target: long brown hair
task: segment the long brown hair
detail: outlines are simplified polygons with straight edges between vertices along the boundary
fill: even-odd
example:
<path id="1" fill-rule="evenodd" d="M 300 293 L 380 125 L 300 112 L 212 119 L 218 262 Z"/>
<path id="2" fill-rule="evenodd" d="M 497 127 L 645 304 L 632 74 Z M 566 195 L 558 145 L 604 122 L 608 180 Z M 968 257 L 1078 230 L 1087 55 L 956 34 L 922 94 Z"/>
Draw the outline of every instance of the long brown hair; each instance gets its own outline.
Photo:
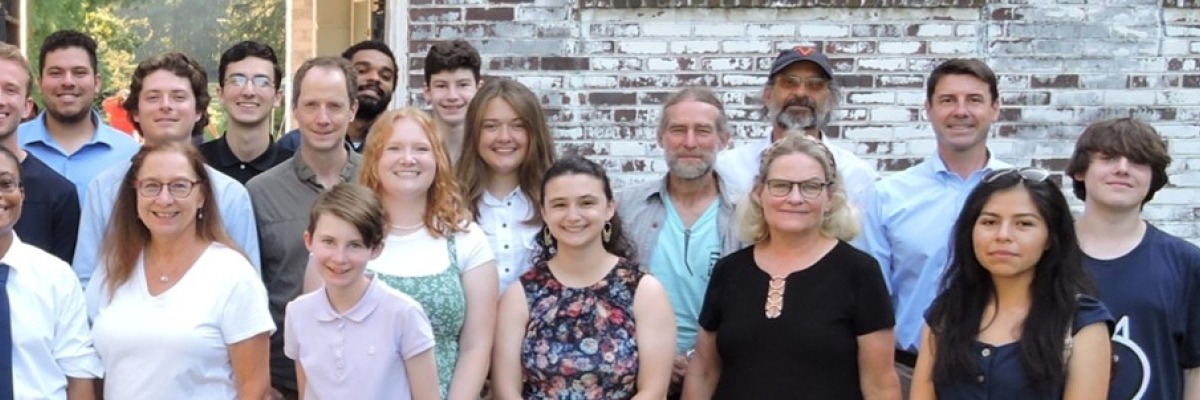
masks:
<path id="1" fill-rule="evenodd" d="M 425 213 L 423 221 L 434 237 L 444 237 L 456 232 L 463 232 L 467 229 L 464 224 L 470 217 L 468 212 L 464 207 L 459 186 L 455 179 L 448 154 L 438 135 L 436 125 L 431 117 L 422 110 L 412 107 L 407 107 L 386 112 L 378 117 L 371 127 L 364 145 L 362 161 L 358 174 L 358 182 L 376 192 L 382 197 L 383 187 L 377 171 L 382 154 L 395 129 L 396 122 L 403 119 L 411 119 L 422 127 L 434 153 L 436 168 L 432 184 L 427 192 Z"/>
<path id="2" fill-rule="evenodd" d="M 199 181 L 193 191 L 193 196 L 198 189 L 204 197 L 205 201 L 198 211 L 203 213 L 204 217 L 195 221 L 195 234 L 204 241 L 220 243 L 241 253 L 241 248 L 233 243 L 224 228 L 210 178 L 205 169 L 203 159 L 198 150 L 188 142 L 166 142 L 144 145 L 132 159 L 132 163 L 120 184 L 110 220 L 101 247 L 101 253 L 105 264 L 107 275 L 104 282 L 109 294 L 130 279 L 139 256 L 150 241 L 151 234 L 139 217 L 137 207 L 138 194 L 135 185 L 138 175 L 148 155 L 158 152 L 173 152 L 183 155 Z"/>
<path id="3" fill-rule="evenodd" d="M 479 218 L 478 202 L 482 197 L 490 169 L 481 157 L 478 149 L 487 107 L 494 98 L 503 101 L 512 107 L 525 126 L 528 138 L 527 151 L 517 170 L 519 188 L 533 202 L 540 201 L 542 177 L 555 161 L 554 143 L 546 122 L 545 114 L 537 97 L 524 85 L 514 80 L 499 79 L 489 82 L 475 95 L 467 110 L 463 144 L 456 170 L 458 181 L 463 185 L 466 206 L 475 220 Z M 540 207 L 534 206 L 532 216 L 524 223 L 540 225 L 542 220 Z"/>

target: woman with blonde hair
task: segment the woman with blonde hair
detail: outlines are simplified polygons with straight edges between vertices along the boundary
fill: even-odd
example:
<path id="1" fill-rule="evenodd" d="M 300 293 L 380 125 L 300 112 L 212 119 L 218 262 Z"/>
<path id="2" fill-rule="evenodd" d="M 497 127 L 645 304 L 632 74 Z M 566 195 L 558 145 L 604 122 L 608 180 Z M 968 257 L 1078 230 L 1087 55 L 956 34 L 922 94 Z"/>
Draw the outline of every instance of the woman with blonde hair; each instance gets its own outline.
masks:
<path id="1" fill-rule="evenodd" d="M 831 155 L 822 144 L 800 136 L 787 136 L 765 150 L 753 188 L 739 208 L 740 234 L 751 246 L 723 258 L 715 265 L 699 318 L 701 329 L 684 384 L 684 399 L 770 399 L 803 397 L 826 399 L 900 399 L 900 385 L 893 367 L 893 317 L 889 296 L 877 261 L 846 243 L 858 232 L 853 210 L 848 204 Z"/>
<path id="2" fill-rule="evenodd" d="M 536 240 L 542 225 L 541 211 L 533 201 L 541 196 L 540 181 L 554 161 L 554 145 L 538 97 L 518 81 L 507 79 L 496 79 L 488 82 L 474 97 L 467 110 L 464 144 L 456 166 L 457 179 L 463 186 L 466 205 L 475 220 L 483 229 L 496 256 L 500 294 L 511 283 L 532 267 L 532 258 L 537 249 Z"/>
<path id="3" fill-rule="evenodd" d="M 157 399 L 180 398 L 229 399 L 262 399 L 268 391 L 268 337 L 275 328 L 268 311 L 266 291 L 257 272 L 224 230 L 208 174 L 198 150 L 188 143 L 162 143 L 143 147 L 132 159 L 132 164 L 121 183 L 102 249 L 102 262 L 86 291 L 96 349 L 105 367 L 104 397 L 115 399 Z"/>
<path id="4" fill-rule="evenodd" d="M 417 300 L 424 308 L 434 328 L 436 361 L 443 399 L 477 399 L 487 376 L 498 295 L 495 262 L 484 231 L 472 221 L 451 168 L 450 158 L 437 135 L 435 122 L 424 111 L 409 107 L 384 113 L 377 119 L 368 135 L 359 172 L 359 182 L 380 195 L 390 224 L 382 254 L 366 266 L 383 282 Z"/>

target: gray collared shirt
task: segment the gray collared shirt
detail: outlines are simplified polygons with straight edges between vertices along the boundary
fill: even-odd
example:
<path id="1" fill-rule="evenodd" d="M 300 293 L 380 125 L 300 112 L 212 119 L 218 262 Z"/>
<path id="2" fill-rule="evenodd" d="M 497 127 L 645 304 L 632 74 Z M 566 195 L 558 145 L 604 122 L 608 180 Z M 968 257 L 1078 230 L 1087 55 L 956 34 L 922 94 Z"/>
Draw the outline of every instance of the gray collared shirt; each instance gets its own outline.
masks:
<path id="1" fill-rule="evenodd" d="M 637 247 L 636 259 L 638 264 L 647 270 L 662 226 L 666 218 L 667 210 L 662 196 L 667 190 L 668 175 L 664 175 L 661 179 L 648 181 L 625 189 L 617 194 L 618 213 L 623 223 L 622 227 L 625 234 Z M 726 189 L 727 183 L 721 176 L 715 174 L 717 181 L 719 206 L 718 211 L 718 228 L 721 233 L 721 255 L 724 256 L 745 247 L 738 237 L 734 216 L 736 201 L 732 192 Z"/>
<path id="2" fill-rule="evenodd" d="M 310 209 L 318 196 L 326 189 L 318 182 L 316 174 L 297 152 L 290 160 L 281 163 L 250 180 L 246 186 L 251 198 L 260 237 L 260 247 L 262 263 L 262 277 L 267 289 L 271 315 L 277 327 L 283 327 L 286 305 L 301 294 L 308 253 L 303 242 L 303 234 L 308 225 Z M 282 328 L 272 338 L 272 381 L 287 387 L 295 387 L 294 364 L 282 354 Z M 348 161 L 340 173 L 341 182 L 354 182 L 362 156 L 348 148 Z"/>

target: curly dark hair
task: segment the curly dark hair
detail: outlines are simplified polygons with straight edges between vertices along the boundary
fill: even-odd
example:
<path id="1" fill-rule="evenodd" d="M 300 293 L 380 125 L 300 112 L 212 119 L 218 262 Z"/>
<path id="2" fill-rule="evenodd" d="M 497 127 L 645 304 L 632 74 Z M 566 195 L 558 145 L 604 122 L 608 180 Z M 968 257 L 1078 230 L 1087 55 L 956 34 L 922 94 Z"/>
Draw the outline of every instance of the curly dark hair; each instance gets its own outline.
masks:
<path id="1" fill-rule="evenodd" d="M 131 116 L 137 114 L 139 107 L 139 98 L 146 77 L 158 70 L 166 70 L 177 76 L 188 80 L 195 99 L 196 110 L 200 118 L 193 127 L 191 136 L 203 135 L 203 130 L 209 123 L 208 107 L 211 99 L 207 86 L 208 79 L 205 69 L 195 60 L 183 53 L 177 52 L 173 52 L 153 57 L 140 63 L 132 74 L 129 94 L 121 105 Z M 133 125 L 138 131 L 142 130 L 139 122 L 135 119 L 131 118 Z"/>
<path id="2" fill-rule="evenodd" d="M 459 69 L 470 69 L 477 83 L 481 77 L 481 58 L 479 53 L 469 42 L 459 39 L 454 41 L 437 43 L 431 47 L 426 56 L 424 64 L 424 75 L 425 85 L 429 86 L 432 75 L 446 71 L 453 71 Z"/>
<path id="3" fill-rule="evenodd" d="M 610 182 L 603 167 L 596 163 L 580 156 L 571 154 L 555 162 L 546 172 L 541 184 L 541 198 L 537 200 L 540 206 L 545 206 L 546 198 L 546 187 L 549 181 L 559 176 L 579 174 L 594 177 L 602 182 L 606 200 L 612 202 L 614 197 Z M 611 225 L 611 239 L 604 243 L 605 250 L 614 255 L 630 260 L 635 259 L 635 248 L 623 232 L 620 216 L 614 211 L 613 217 L 608 221 Z M 543 225 L 543 234 L 537 241 L 539 250 L 533 259 L 534 265 L 549 261 L 557 251 L 557 240 L 551 239 L 549 244 L 544 242 L 545 232 L 548 228 Z"/>

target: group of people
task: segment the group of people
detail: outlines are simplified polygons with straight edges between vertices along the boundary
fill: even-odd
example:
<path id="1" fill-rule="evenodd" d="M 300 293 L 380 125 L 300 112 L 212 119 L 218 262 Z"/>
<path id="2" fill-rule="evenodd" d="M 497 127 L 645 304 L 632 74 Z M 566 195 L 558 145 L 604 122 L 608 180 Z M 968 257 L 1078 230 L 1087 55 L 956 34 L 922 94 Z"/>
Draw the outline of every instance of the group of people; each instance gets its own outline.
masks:
<path id="1" fill-rule="evenodd" d="M 939 64 L 928 78 L 925 110 L 938 146 L 926 161 L 884 178 L 854 153 L 823 142 L 840 94 L 828 57 L 810 46 L 786 49 L 773 61 L 762 94 L 770 132 L 762 141 L 729 149 L 731 132 L 720 97 L 709 88 L 685 87 L 665 99 L 655 137 L 668 167 L 664 177 L 615 189 L 602 166 L 577 155 L 559 155 L 537 94 L 512 79 L 482 79 L 479 53 L 463 40 L 433 44 L 424 60 L 424 95 L 431 109 L 389 108 L 397 83 L 397 59 L 385 43 L 365 40 L 338 56 L 309 59 L 293 74 L 290 99 L 299 128 L 273 141 L 268 116 L 282 100 L 282 69 L 272 48 L 250 40 L 230 47 L 219 59 L 217 98 L 230 120 L 221 138 L 198 145 L 192 141 L 208 124 L 207 72 L 181 52 L 155 56 L 138 64 L 123 106 L 144 144 L 111 129 L 91 106 L 101 82 L 93 39 L 70 29 L 46 37 L 36 73 L 46 110 L 20 125 L 30 105 L 35 75 L 17 48 L 0 44 L 0 49 L 0 206 L 0 366 L 9 361 L 10 377 L 0 374 L 0 398 L 156 398 L 671 399 L 1200 398 L 1200 249 L 1143 221 L 1140 210 L 1167 181 L 1167 143 L 1148 125 L 1128 118 L 1096 122 L 1083 132 L 1064 174 L 1006 164 L 987 150 L 987 136 L 1000 108 L 996 74 L 979 60 L 955 59 Z M 1068 177 L 1085 210 L 1074 219 L 1058 182 Z"/>

